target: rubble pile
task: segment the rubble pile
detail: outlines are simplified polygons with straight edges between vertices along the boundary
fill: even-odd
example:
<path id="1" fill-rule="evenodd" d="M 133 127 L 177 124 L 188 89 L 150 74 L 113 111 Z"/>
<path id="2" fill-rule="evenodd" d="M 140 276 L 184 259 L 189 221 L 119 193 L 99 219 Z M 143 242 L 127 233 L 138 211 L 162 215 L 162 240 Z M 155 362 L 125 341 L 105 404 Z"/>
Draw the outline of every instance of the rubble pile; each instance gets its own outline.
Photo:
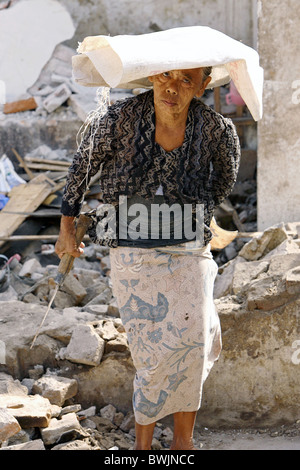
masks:
<path id="1" fill-rule="evenodd" d="M 299 297 L 300 291 L 300 222 L 299 223 L 279 224 L 266 230 L 259 236 L 252 239 L 244 245 L 236 257 L 220 267 L 215 284 L 214 296 L 219 306 L 225 299 L 244 307 L 251 311 L 257 310 L 270 311 L 291 302 Z"/>
<path id="2" fill-rule="evenodd" d="M 32 118 L 38 115 L 45 117 L 56 111 L 67 111 L 75 113 L 81 121 L 85 121 L 88 113 L 96 107 L 97 103 L 97 92 L 96 88 L 84 87 L 77 84 L 72 77 L 72 56 L 76 55 L 76 51 L 68 46 L 58 43 L 50 59 L 41 70 L 39 77 L 35 83 L 28 89 L 26 94 L 20 96 L 18 100 L 4 104 L 2 110 L 2 119 L 9 114 L 21 113 L 23 118 Z M 112 92 L 112 102 L 123 97 L 132 95 L 131 90 L 116 90 Z M 26 114 L 22 114 L 28 110 L 30 112 Z"/>
<path id="3" fill-rule="evenodd" d="M 4 373 L 0 373 L 0 436 L 1 450 L 129 450 L 133 448 L 135 436 L 134 421 L 134 416 L 132 412 L 125 414 L 118 410 L 112 405 L 103 406 L 97 413 L 95 405 L 83 410 L 80 404 L 70 402 L 77 392 L 77 384 L 76 380 L 58 376 L 48 371 L 44 374 L 43 366 L 35 366 L 35 368 L 29 371 L 29 377 L 24 378 L 21 382 Z M 158 450 L 169 446 L 172 439 L 172 432 L 170 428 L 158 423 L 153 437 L 152 448 Z"/>
<path id="4" fill-rule="evenodd" d="M 0 295 L 0 360 L 2 372 L 0 376 L 0 438 L 3 450 L 11 448 L 20 449 L 131 449 L 134 441 L 134 429 L 131 405 L 133 377 L 135 373 L 130 354 L 126 335 L 111 288 L 109 256 L 108 249 L 92 245 L 88 245 L 83 256 L 75 260 L 75 265 L 58 294 L 34 346 L 30 349 L 34 335 L 45 311 L 53 290 L 53 280 L 58 266 L 43 262 L 43 256 L 54 256 L 51 248 L 24 260 L 20 256 L 11 258 L 8 270 L 2 270 L 2 291 Z M 264 316 L 299 301 L 300 283 L 300 223 L 273 226 L 244 244 L 235 258 L 220 266 L 215 285 L 215 301 L 222 323 L 224 338 L 224 357 L 228 356 L 228 349 L 235 348 L 237 344 L 227 345 L 228 331 L 232 332 L 233 327 L 231 322 L 228 330 L 229 313 L 236 316 L 259 312 Z M 158 424 L 152 448 L 167 448 L 171 441 L 172 433 L 168 426 Z M 223 364 L 223 379 L 226 383 Z"/>

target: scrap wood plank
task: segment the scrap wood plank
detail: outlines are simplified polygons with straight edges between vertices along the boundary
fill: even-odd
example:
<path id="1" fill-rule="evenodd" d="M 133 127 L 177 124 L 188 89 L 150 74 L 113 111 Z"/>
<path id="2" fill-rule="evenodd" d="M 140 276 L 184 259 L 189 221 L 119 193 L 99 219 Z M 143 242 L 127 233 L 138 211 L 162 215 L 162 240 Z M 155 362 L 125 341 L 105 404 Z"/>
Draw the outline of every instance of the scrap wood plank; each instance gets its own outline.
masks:
<path id="1" fill-rule="evenodd" d="M 26 212 L 24 213 L 34 212 L 53 191 L 55 185 L 45 174 L 40 174 L 30 181 L 31 182 L 14 187 L 10 194 L 10 199 L 4 208 L 0 213 L 0 238 L 8 237 L 14 233 L 14 232 L 28 216 L 19 212 Z M 4 245 L 4 241 L 0 241 L 0 246 Z"/>
<path id="2" fill-rule="evenodd" d="M 26 156 L 25 158 L 25 162 L 32 163 L 37 163 L 48 164 L 57 165 L 65 167 L 69 167 L 71 163 L 70 161 L 53 160 L 44 158 L 34 157 Z"/>
<path id="3" fill-rule="evenodd" d="M 66 171 L 68 168 L 69 167 L 65 165 L 53 164 L 45 163 L 47 164 L 41 163 L 33 163 L 27 162 L 26 164 L 27 168 L 34 170 L 44 171 L 48 171 L 48 170 L 52 171 L 56 171 L 61 172 L 65 167 Z M 24 165 L 20 164 L 21 167 Z"/>

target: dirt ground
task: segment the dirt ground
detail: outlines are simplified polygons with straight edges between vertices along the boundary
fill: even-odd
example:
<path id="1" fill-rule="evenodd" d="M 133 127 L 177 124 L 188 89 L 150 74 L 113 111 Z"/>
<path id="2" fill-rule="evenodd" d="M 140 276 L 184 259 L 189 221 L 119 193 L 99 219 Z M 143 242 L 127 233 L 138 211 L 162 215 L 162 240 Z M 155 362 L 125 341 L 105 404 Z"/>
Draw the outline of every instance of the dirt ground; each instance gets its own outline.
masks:
<path id="1" fill-rule="evenodd" d="M 223 431 L 204 428 L 195 428 L 194 441 L 196 447 L 200 450 L 300 450 L 300 421 L 293 425 L 280 427 L 272 429 L 240 430 L 225 430 Z"/>

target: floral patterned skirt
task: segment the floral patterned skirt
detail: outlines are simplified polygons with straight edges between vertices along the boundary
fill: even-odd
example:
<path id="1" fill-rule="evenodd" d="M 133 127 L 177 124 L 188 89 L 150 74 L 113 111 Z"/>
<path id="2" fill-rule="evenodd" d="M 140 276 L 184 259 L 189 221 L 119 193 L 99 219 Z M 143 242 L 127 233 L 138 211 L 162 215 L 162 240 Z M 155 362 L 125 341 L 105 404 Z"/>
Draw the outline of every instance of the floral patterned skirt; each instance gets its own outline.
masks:
<path id="1" fill-rule="evenodd" d="M 185 250 L 176 252 L 176 247 L 172 247 L 169 251 L 162 248 L 149 249 L 125 247 L 114 248 L 110 250 L 113 291 L 118 303 L 121 318 L 127 334 L 130 349 L 136 372 L 134 382 L 133 407 L 136 421 L 142 425 L 147 425 L 173 413 L 185 411 L 196 411 L 200 408 L 203 384 L 221 350 L 221 333 L 220 324 L 213 300 L 214 281 L 217 273 L 217 265 L 213 259 L 208 246 L 190 254 Z"/>

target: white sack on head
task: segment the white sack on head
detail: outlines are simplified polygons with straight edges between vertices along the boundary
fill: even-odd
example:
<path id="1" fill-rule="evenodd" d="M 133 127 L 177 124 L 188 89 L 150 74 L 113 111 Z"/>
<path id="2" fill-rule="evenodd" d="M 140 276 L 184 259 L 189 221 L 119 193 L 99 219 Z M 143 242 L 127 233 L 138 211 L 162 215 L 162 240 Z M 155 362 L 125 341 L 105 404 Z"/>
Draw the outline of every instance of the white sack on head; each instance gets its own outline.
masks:
<path id="1" fill-rule="evenodd" d="M 262 109 L 263 71 L 259 64 L 259 55 L 255 50 L 228 36 L 216 30 L 202 26 L 192 26 L 172 29 L 165 31 L 140 35 L 96 36 L 87 37 L 79 46 L 77 55 L 73 57 L 73 75 L 76 82 L 84 86 L 104 86 L 114 88 L 130 88 L 141 87 L 150 88 L 152 84 L 147 77 L 171 70 L 186 69 L 213 66 L 212 80 L 208 88 L 213 88 L 228 83 L 231 78 L 255 120 L 262 119 Z"/>

